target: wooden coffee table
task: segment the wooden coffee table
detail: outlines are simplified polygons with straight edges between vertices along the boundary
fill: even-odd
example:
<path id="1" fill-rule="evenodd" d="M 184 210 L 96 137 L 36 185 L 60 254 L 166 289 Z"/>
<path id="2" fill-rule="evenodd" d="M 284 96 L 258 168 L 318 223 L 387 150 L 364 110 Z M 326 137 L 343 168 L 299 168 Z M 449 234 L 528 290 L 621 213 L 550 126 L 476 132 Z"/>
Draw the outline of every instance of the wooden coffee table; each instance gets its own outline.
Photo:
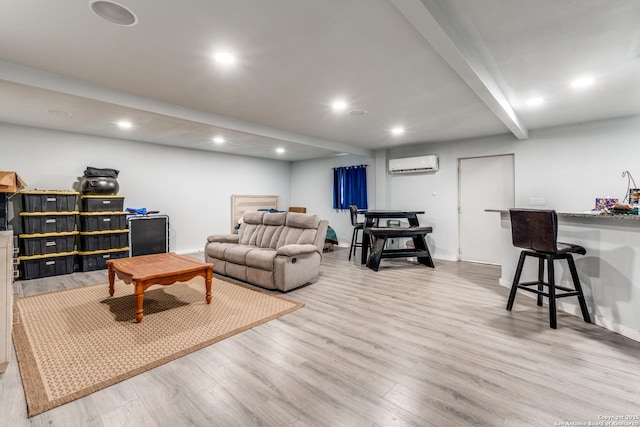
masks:
<path id="1" fill-rule="evenodd" d="M 211 300 L 211 285 L 213 264 L 201 262 L 193 258 L 172 253 L 155 254 L 138 256 L 127 258 L 107 260 L 109 283 L 109 295 L 114 296 L 114 284 L 116 275 L 127 284 L 133 283 L 135 287 L 134 293 L 136 302 L 136 323 L 142 322 L 143 316 L 143 305 L 144 291 L 151 285 L 169 285 L 179 282 L 187 281 L 197 276 L 205 278 L 207 305 Z"/>

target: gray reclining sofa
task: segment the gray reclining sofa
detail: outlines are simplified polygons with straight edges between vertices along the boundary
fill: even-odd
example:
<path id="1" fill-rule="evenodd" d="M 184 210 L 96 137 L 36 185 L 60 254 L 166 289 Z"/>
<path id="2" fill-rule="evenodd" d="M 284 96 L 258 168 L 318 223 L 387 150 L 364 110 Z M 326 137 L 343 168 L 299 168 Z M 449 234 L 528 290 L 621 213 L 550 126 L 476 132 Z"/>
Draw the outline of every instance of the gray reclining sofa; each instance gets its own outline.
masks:
<path id="1" fill-rule="evenodd" d="M 244 213 L 242 223 L 237 234 L 215 235 L 208 236 L 204 251 L 205 262 L 214 263 L 214 272 L 241 280 L 268 289 L 275 289 L 285 292 L 317 280 L 328 225 L 328 221 L 322 220 L 315 215 L 291 212 L 274 212 L 250 211 Z"/>

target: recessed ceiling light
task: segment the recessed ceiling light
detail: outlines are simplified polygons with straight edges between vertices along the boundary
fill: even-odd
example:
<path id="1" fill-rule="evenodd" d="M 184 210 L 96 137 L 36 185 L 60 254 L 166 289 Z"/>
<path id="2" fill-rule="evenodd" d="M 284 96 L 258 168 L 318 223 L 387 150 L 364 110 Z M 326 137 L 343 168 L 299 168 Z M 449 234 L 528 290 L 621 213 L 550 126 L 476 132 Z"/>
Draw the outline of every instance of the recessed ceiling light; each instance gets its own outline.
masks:
<path id="1" fill-rule="evenodd" d="M 122 129 L 131 129 L 133 126 L 132 122 L 131 122 L 127 120 L 122 120 L 118 122 L 117 123 L 118 127 Z"/>
<path id="2" fill-rule="evenodd" d="M 217 136 L 212 138 L 213 142 L 217 144 L 222 144 L 226 141 L 225 140 L 224 138 L 220 136 Z"/>
<path id="3" fill-rule="evenodd" d="M 218 52 L 214 54 L 214 59 L 218 62 L 224 64 L 231 64 L 235 62 L 235 58 L 231 53 L 227 52 Z"/>
<path id="4" fill-rule="evenodd" d="M 343 111 L 347 108 L 347 104 L 346 101 L 342 100 L 337 100 L 332 103 L 332 109 L 335 111 Z"/>
<path id="5" fill-rule="evenodd" d="M 528 100 L 526 103 L 529 106 L 536 106 L 540 105 L 544 103 L 544 99 L 541 97 L 536 97 Z"/>
<path id="6" fill-rule="evenodd" d="M 391 129 L 391 133 L 394 135 L 400 135 L 404 133 L 405 131 L 405 129 L 401 127 L 395 127 Z"/>
<path id="7" fill-rule="evenodd" d="M 573 88 L 581 88 L 589 86 L 593 84 L 594 82 L 594 78 L 589 76 L 585 76 L 574 80 L 570 83 Z"/>
<path id="8" fill-rule="evenodd" d="M 276 149 L 276 151 L 278 154 L 282 154 L 285 153 L 285 149 L 280 147 Z"/>
<path id="9" fill-rule="evenodd" d="M 104 20 L 110 23 L 123 26 L 132 26 L 136 24 L 138 20 L 134 13 L 125 7 L 113 1 L 106 1 L 98 0 L 90 2 L 91 9 L 94 14 Z"/>

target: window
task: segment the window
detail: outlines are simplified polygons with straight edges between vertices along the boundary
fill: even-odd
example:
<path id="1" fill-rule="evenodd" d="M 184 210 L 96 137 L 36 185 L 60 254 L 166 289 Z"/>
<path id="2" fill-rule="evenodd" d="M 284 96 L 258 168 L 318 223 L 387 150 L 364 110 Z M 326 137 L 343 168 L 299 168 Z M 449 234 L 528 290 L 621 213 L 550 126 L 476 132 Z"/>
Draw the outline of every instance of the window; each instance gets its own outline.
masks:
<path id="1" fill-rule="evenodd" d="M 333 209 L 348 209 L 350 205 L 355 205 L 360 209 L 368 209 L 367 196 L 366 165 L 343 167 L 334 168 Z"/>

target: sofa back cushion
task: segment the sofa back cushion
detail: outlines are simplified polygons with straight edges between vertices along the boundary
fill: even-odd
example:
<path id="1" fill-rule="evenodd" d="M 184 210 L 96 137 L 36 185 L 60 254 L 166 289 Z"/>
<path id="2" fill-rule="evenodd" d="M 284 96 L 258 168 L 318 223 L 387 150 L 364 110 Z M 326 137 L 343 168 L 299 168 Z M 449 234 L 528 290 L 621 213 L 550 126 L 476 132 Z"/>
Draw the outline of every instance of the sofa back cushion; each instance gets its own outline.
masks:
<path id="1" fill-rule="evenodd" d="M 245 245 L 250 245 L 262 248 L 270 248 L 275 249 L 279 238 L 285 223 L 287 212 L 282 212 L 270 213 L 261 211 L 255 212 L 246 212 L 243 216 L 243 223 L 240 228 L 239 233 L 239 243 Z"/>
<path id="2" fill-rule="evenodd" d="M 288 244 L 315 244 L 316 237 L 320 220 L 316 215 L 289 212 L 286 218 L 285 227 L 283 228 L 276 245 L 276 249 Z"/>
<path id="3" fill-rule="evenodd" d="M 243 214 L 242 223 L 238 231 L 239 238 L 238 243 L 241 244 L 250 244 L 249 242 L 258 229 L 262 227 L 262 219 L 265 212 L 259 211 L 248 211 Z"/>

